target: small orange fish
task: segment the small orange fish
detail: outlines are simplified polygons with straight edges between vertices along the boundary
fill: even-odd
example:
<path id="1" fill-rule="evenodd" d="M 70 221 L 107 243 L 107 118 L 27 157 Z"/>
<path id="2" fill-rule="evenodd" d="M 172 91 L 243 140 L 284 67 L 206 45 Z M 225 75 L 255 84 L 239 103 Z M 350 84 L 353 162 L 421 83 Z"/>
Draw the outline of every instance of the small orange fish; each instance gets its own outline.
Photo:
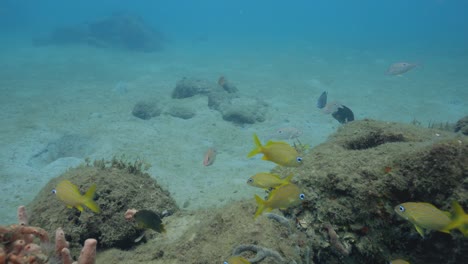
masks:
<path id="1" fill-rule="evenodd" d="M 204 157 L 203 164 L 205 166 L 209 166 L 213 164 L 215 160 L 216 156 L 216 149 L 212 148 L 209 148 L 206 153 Z"/>

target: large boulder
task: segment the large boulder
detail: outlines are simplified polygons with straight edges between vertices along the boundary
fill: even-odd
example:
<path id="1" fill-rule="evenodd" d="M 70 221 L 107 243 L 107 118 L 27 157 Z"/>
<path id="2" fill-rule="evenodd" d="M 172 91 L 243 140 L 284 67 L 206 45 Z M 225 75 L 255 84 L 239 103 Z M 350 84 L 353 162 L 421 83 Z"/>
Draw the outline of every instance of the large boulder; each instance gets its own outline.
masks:
<path id="1" fill-rule="evenodd" d="M 134 244 L 134 240 L 141 234 L 141 229 L 137 228 L 135 224 L 125 221 L 124 216 L 127 209 L 131 208 L 151 210 L 160 214 L 164 211 L 173 212 L 177 211 L 178 207 L 168 191 L 164 190 L 151 176 L 143 171 L 145 164 L 140 161 L 130 163 L 114 159 L 110 162 L 96 161 L 93 165 L 87 164 L 71 169 L 60 176 L 51 180 L 39 193 L 32 203 L 27 206 L 30 213 L 30 225 L 39 226 L 52 233 L 59 227 L 62 227 L 70 244 L 70 249 L 79 249 L 87 238 L 94 238 L 98 240 L 98 249 L 115 247 L 120 248 L 127 248 Z M 62 180 L 69 180 L 79 188 L 81 194 L 85 193 L 92 184 L 96 184 L 97 188 L 94 200 L 101 209 L 101 213 L 95 213 L 87 208 L 82 212 L 74 208 L 67 208 L 66 204 L 53 195 L 52 191 Z M 80 252 L 73 252 L 75 256 Z"/>

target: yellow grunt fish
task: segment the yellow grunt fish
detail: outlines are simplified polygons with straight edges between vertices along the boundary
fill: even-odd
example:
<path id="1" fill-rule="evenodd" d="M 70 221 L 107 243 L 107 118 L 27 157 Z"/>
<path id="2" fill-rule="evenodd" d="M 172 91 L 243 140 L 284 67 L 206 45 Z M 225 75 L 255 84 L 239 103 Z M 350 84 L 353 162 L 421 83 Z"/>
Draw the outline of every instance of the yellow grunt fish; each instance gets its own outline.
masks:
<path id="1" fill-rule="evenodd" d="M 396 206 L 394 210 L 399 215 L 413 224 L 419 234 L 423 237 L 426 231 L 433 230 L 448 233 L 453 229 L 457 228 L 466 236 L 468 236 L 468 230 L 466 226 L 468 225 L 468 216 L 457 202 L 453 202 L 452 207 L 454 213 L 453 215 L 446 211 L 440 210 L 430 203 L 416 202 L 408 202 Z"/>
<path id="2" fill-rule="evenodd" d="M 85 195 L 81 195 L 79 190 L 77 186 L 67 180 L 62 180 L 52 192 L 55 193 L 58 198 L 66 204 L 68 208 L 76 207 L 79 211 L 83 211 L 83 205 L 87 207 L 96 213 L 100 212 L 99 206 L 94 202 L 93 197 L 96 190 L 96 185 L 94 184 L 89 188 Z"/>
<path id="3" fill-rule="evenodd" d="M 302 163 L 302 159 L 299 155 L 295 148 L 291 147 L 288 143 L 284 142 L 276 141 L 268 141 L 266 145 L 262 146 L 261 142 L 255 133 L 253 136 L 256 147 L 248 154 L 248 158 L 261 153 L 265 154 L 262 159 L 265 160 L 271 161 L 282 166 L 291 167 L 299 167 Z"/>
<path id="4" fill-rule="evenodd" d="M 279 175 L 262 172 L 263 173 L 258 173 L 254 175 L 248 179 L 247 184 L 248 184 L 255 187 L 266 189 L 275 188 L 281 185 L 284 185 L 289 183 L 293 176 L 293 174 L 291 174 L 285 178 L 284 179 L 279 176 Z"/>
<path id="5" fill-rule="evenodd" d="M 256 218 L 265 211 L 268 212 L 274 209 L 284 209 L 301 204 L 301 202 L 306 196 L 302 193 L 297 185 L 291 183 L 283 185 L 272 191 L 269 195 L 267 200 L 264 200 L 257 195 L 255 197 L 258 207 L 254 219 Z"/>
<path id="6" fill-rule="evenodd" d="M 234 256 L 230 257 L 227 261 L 224 261 L 224 264 L 251 264 L 251 262 L 250 262 L 246 259 L 240 256 Z"/>

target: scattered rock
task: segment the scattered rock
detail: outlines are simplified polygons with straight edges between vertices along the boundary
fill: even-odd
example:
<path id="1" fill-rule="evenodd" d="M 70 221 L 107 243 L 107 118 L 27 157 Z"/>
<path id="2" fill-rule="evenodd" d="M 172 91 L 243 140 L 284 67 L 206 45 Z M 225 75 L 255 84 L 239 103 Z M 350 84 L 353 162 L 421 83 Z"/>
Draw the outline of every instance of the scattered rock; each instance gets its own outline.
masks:
<path id="1" fill-rule="evenodd" d="M 218 85 L 222 87 L 224 91 L 228 92 L 229 93 L 237 93 L 238 91 L 237 87 L 233 84 L 228 81 L 224 76 L 221 76 L 218 80 Z"/>
<path id="2" fill-rule="evenodd" d="M 220 105 L 224 104 L 224 103 L 228 104 L 232 99 L 240 97 L 236 94 L 230 93 L 228 93 L 222 89 L 215 89 L 208 94 L 208 107 L 215 110 L 220 111 Z"/>
<path id="3" fill-rule="evenodd" d="M 212 90 L 216 89 L 216 84 L 205 80 L 193 78 L 187 78 L 185 77 L 178 81 L 175 88 L 172 93 L 172 98 L 179 99 L 191 97 L 200 94 L 204 95 L 209 94 Z"/>
<path id="4" fill-rule="evenodd" d="M 167 112 L 167 114 L 171 115 L 171 116 L 183 119 L 189 119 L 194 117 L 195 116 L 195 112 L 191 109 L 187 107 L 179 106 L 172 106 Z"/>
<path id="5" fill-rule="evenodd" d="M 221 112 L 223 119 L 238 124 L 251 124 L 265 121 L 268 105 L 260 100 L 247 97 L 240 97 L 237 92 L 238 91 L 236 87 L 225 80 L 224 76 L 221 76 L 217 84 L 204 80 L 192 78 L 184 78 L 177 82 L 176 86 L 172 93 L 172 98 L 176 98 L 178 99 L 191 97 L 199 94 L 208 96 L 208 107 Z"/>
<path id="6" fill-rule="evenodd" d="M 158 105 L 159 104 L 155 101 L 141 101 L 136 103 L 132 111 L 132 115 L 139 118 L 144 120 L 148 120 L 161 114 L 161 110 Z"/>
<path id="7" fill-rule="evenodd" d="M 233 122 L 237 124 L 252 124 L 257 122 L 261 122 L 265 121 L 266 115 L 266 110 L 267 104 L 257 99 L 245 98 L 235 98 L 227 103 L 220 105 L 220 110 L 222 114 L 223 119 L 227 121 Z"/>

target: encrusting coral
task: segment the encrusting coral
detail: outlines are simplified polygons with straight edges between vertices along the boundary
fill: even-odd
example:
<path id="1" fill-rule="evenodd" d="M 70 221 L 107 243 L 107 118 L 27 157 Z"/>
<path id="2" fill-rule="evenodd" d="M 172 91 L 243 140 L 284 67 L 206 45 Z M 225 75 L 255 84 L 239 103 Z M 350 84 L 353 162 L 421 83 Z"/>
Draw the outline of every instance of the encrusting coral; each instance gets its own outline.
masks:
<path id="1" fill-rule="evenodd" d="M 42 264 L 51 263 L 54 259 L 54 263 L 73 264 L 94 264 L 96 257 L 96 247 L 97 241 L 94 239 L 87 239 L 85 242 L 79 258 L 77 262 L 73 262 L 70 254 L 69 245 L 65 238 L 65 234 L 61 228 L 57 228 L 55 239 L 55 254 L 52 252 L 48 234 L 44 229 L 28 225 L 28 219 L 24 206 L 18 207 L 18 218 L 19 224 L 15 224 L 8 226 L 0 226 L 0 264 Z"/>

